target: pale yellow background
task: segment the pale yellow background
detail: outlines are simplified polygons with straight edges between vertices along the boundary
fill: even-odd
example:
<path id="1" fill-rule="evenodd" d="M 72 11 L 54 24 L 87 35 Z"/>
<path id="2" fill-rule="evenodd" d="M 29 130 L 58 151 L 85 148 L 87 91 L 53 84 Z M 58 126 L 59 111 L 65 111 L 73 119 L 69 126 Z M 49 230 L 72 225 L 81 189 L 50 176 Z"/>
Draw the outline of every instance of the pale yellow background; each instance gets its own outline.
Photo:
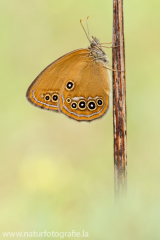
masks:
<path id="1" fill-rule="evenodd" d="M 7 231 L 80 231 L 84 230 L 90 234 L 88 239 L 95 240 L 141 240 L 160 239 L 160 84 L 160 0 L 149 1 L 141 0 L 128 1 L 124 0 L 124 20 L 126 56 L 127 105 L 128 145 L 128 193 L 124 204 L 115 207 L 114 196 L 113 141 L 112 107 L 107 116 L 92 123 L 79 123 L 68 118 L 62 114 L 41 110 L 30 105 L 25 98 L 25 93 L 29 85 L 46 66 L 64 54 L 75 49 L 87 47 L 89 43 L 78 21 L 82 18 L 85 26 L 85 18 L 89 15 L 90 34 L 97 37 L 103 42 L 112 42 L 112 0 L 0 0 L 0 97 L 1 101 L 0 120 L 0 140 L 0 227 L 2 232 Z M 107 50 L 108 57 L 111 61 L 111 50 Z"/>

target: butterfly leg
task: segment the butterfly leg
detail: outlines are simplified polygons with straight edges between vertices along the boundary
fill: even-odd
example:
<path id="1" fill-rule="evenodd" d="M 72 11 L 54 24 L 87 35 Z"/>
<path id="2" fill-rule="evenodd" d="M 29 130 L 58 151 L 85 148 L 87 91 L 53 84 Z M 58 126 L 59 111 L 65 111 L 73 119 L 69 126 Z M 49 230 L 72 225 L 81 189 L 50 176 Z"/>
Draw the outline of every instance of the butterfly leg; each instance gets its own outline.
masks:
<path id="1" fill-rule="evenodd" d="M 113 67 L 109 65 L 103 64 L 103 67 L 107 68 L 109 70 L 117 72 L 125 72 L 127 70 L 115 70 L 111 68 L 111 69 L 106 66 L 108 66 Z"/>
<path id="2" fill-rule="evenodd" d="M 101 47 L 106 48 L 113 48 L 120 47 L 120 45 L 116 46 L 113 46 L 109 47 L 105 46 L 101 46 Z"/>

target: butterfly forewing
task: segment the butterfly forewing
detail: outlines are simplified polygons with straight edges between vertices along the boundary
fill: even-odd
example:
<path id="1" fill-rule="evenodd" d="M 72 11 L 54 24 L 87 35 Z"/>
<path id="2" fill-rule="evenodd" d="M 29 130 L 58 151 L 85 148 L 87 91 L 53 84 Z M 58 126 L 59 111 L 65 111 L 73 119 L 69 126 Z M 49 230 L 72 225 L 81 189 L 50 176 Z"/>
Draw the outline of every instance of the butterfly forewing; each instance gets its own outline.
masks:
<path id="1" fill-rule="evenodd" d="M 69 53 L 63 56 L 51 64 L 42 71 L 33 82 L 28 89 L 26 95 L 28 101 L 38 107 L 50 110 L 54 110 L 56 111 L 58 110 L 59 100 L 59 93 L 62 86 L 69 73 L 73 70 L 77 62 L 83 61 L 83 59 L 89 57 L 89 53 L 88 49 L 80 49 Z"/>

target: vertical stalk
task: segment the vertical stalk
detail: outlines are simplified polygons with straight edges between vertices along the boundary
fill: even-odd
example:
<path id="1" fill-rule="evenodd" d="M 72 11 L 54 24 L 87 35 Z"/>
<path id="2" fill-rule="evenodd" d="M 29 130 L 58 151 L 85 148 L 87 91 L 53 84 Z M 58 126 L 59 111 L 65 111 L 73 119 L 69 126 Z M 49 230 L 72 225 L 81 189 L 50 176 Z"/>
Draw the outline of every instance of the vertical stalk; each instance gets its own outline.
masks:
<path id="1" fill-rule="evenodd" d="M 113 41 L 113 46 L 119 46 L 112 49 L 112 68 L 117 71 L 113 71 L 113 114 L 114 136 L 114 175 L 115 195 L 123 195 L 124 192 L 126 192 L 127 178 L 127 139 L 126 116 L 126 92 L 125 67 L 125 53 L 124 36 L 123 13 L 123 0 L 113 0 L 113 38 L 112 43 Z"/>

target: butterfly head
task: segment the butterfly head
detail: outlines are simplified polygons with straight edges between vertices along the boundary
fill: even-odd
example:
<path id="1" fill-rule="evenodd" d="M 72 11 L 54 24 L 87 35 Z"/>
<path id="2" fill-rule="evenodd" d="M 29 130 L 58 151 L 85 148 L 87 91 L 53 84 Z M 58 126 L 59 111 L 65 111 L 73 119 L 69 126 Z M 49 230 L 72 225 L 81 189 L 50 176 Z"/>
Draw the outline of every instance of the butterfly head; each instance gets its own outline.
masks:
<path id="1" fill-rule="evenodd" d="M 82 23 L 82 20 L 80 20 L 81 25 L 90 43 L 90 46 L 87 48 L 90 50 L 91 54 L 95 59 L 97 61 L 99 61 L 106 65 L 109 63 L 109 58 L 108 60 L 107 55 L 104 50 L 103 50 L 101 45 L 98 39 L 97 38 L 92 36 L 92 41 L 91 41 L 89 33 L 88 22 L 89 15 L 86 20 L 87 25 L 88 35 Z"/>
<path id="2" fill-rule="evenodd" d="M 92 36 L 92 39 L 94 40 L 90 41 L 90 46 L 87 48 L 90 50 L 91 54 L 95 59 L 95 60 L 100 61 L 106 64 L 110 63 L 109 62 L 109 58 L 108 60 L 107 55 L 104 50 L 103 50 L 99 41 L 97 38 Z"/>

